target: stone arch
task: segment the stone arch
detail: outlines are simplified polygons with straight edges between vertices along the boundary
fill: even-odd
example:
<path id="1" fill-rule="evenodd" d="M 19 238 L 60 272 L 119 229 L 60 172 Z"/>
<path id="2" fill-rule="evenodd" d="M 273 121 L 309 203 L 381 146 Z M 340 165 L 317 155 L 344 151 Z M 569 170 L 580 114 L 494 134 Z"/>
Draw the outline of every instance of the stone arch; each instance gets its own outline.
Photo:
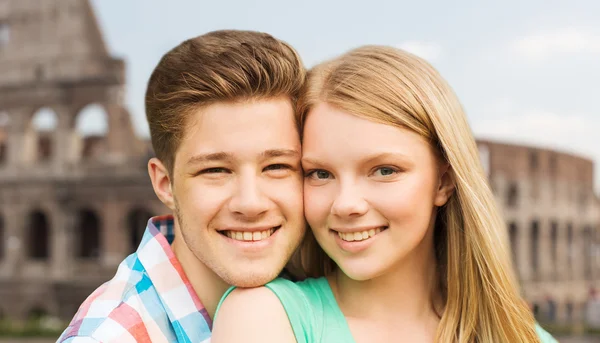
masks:
<path id="1" fill-rule="evenodd" d="M 46 318 L 50 317 L 50 313 L 47 308 L 39 303 L 36 303 L 35 305 L 28 307 L 26 314 L 26 320 L 27 324 L 36 328 L 40 327 L 42 323 Z"/>
<path id="2" fill-rule="evenodd" d="M 29 127 L 27 133 L 25 152 L 26 158 L 29 160 L 42 161 L 47 161 L 51 160 L 56 152 L 54 151 L 53 133 L 57 127 L 59 118 L 57 114 L 51 107 L 41 107 L 32 114 Z"/>
<path id="3" fill-rule="evenodd" d="M 132 252 L 136 250 L 140 243 L 148 221 L 152 216 L 150 211 L 144 207 L 137 207 L 130 210 L 127 215 L 128 238 L 129 242 L 129 251 Z"/>
<path id="4" fill-rule="evenodd" d="M 590 226 L 584 226 L 582 232 L 583 251 L 581 253 L 585 256 L 583 256 L 584 272 L 584 276 L 586 280 L 591 280 L 593 273 L 593 261 L 594 257 L 593 250 L 595 245 L 593 241 L 592 230 Z"/>
<path id="5" fill-rule="evenodd" d="M 531 221 L 530 241 L 530 245 L 529 249 L 530 255 L 530 261 L 532 272 L 533 277 L 537 278 L 539 274 L 540 260 L 540 248 L 539 250 L 540 242 L 540 237 L 539 220 L 535 219 Z"/>
<path id="6" fill-rule="evenodd" d="M 557 304 L 555 300 L 549 297 L 546 300 L 546 317 L 547 321 L 551 322 L 555 322 L 557 318 Z"/>
<path id="7" fill-rule="evenodd" d="M 31 114 L 30 127 L 35 130 L 42 131 L 51 131 L 56 129 L 58 125 L 58 116 L 56 111 L 52 107 L 46 106 L 42 106 L 36 110 Z"/>
<path id="8" fill-rule="evenodd" d="M 82 160 L 92 160 L 104 155 L 107 151 L 107 136 L 109 125 L 109 118 L 106 109 L 101 105 L 97 103 L 90 103 L 79 110 L 73 118 L 73 127 L 78 141 L 79 151 L 76 152 Z"/>
<path id="9" fill-rule="evenodd" d="M 100 257 L 101 249 L 101 234 L 102 222 L 100 218 L 96 213 L 96 212 L 88 208 L 84 208 L 79 211 L 77 215 L 77 222 L 76 226 L 77 230 L 77 257 L 87 259 L 96 259 Z"/>
<path id="10" fill-rule="evenodd" d="M 538 151 L 534 150 L 530 150 L 529 153 L 529 168 L 532 174 L 538 171 L 539 169 L 539 156 Z"/>
<path id="11" fill-rule="evenodd" d="M 7 160 L 8 146 L 8 127 L 10 118 L 8 112 L 0 110 L 0 165 L 4 164 Z"/>
<path id="12" fill-rule="evenodd" d="M 10 122 L 10 115 L 8 111 L 0 109 L 0 127 L 8 127 L 8 126 Z"/>
<path id="13" fill-rule="evenodd" d="M 10 43 L 11 39 L 11 28 L 9 23 L 4 21 L 0 21 L 0 49 L 5 48 Z"/>
<path id="14" fill-rule="evenodd" d="M 517 266 L 518 262 L 517 257 L 518 259 L 518 249 L 517 245 L 518 237 L 518 227 L 516 222 L 510 222 L 508 226 L 509 232 L 510 247 L 511 251 L 511 255 L 513 262 L 513 266 Z"/>
<path id="15" fill-rule="evenodd" d="M 573 323 L 574 319 L 574 314 L 575 310 L 573 302 L 570 300 L 568 300 L 565 305 L 565 318 L 567 323 Z"/>
<path id="16" fill-rule="evenodd" d="M 558 223 L 556 220 L 552 220 L 550 226 L 551 224 L 550 233 L 550 250 L 552 266 L 552 273 L 553 279 L 556 279 L 558 272 Z"/>
<path id="17" fill-rule="evenodd" d="M 573 256 L 574 256 L 573 227 L 572 223 L 568 222 L 566 226 L 567 232 L 567 252 L 566 256 L 567 260 L 567 269 L 570 273 L 569 277 L 573 276 Z"/>
<path id="18" fill-rule="evenodd" d="M 515 182 L 511 182 L 508 187 L 506 201 L 506 206 L 509 208 L 516 208 L 518 205 L 519 195 L 519 191 L 518 184 Z"/>
<path id="19" fill-rule="evenodd" d="M 541 309 L 540 305 L 536 302 L 535 301 L 532 305 L 532 311 L 536 319 L 539 319 L 541 313 Z"/>
<path id="20" fill-rule="evenodd" d="M 594 256 L 592 268 L 593 268 L 593 271 L 598 278 L 600 278 L 600 225 L 596 224 L 598 225 L 593 226 L 592 229 L 592 239 L 596 248 L 595 248 L 593 252 Z"/>
<path id="21" fill-rule="evenodd" d="M 47 215 L 43 211 L 38 209 L 33 211 L 28 215 L 27 222 L 27 254 L 30 259 L 39 260 L 47 260 L 50 256 L 50 221 Z"/>
<path id="22" fill-rule="evenodd" d="M 38 319 L 42 317 L 46 316 L 50 313 L 44 307 L 39 305 L 34 306 L 28 310 L 27 315 L 28 319 Z"/>
<path id="23" fill-rule="evenodd" d="M 0 260 L 4 259 L 6 252 L 6 244 L 7 238 L 6 240 L 5 223 L 4 218 L 2 214 L 2 212 L 0 212 Z"/>

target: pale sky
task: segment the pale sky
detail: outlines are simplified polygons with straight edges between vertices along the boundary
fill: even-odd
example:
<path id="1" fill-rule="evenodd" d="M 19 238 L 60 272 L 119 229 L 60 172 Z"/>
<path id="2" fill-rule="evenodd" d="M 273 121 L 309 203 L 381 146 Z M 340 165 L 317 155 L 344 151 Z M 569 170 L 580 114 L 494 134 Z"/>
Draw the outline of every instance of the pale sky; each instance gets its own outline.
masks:
<path id="1" fill-rule="evenodd" d="M 92 0 L 109 49 L 114 56 L 124 58 L 127 63 L 127 105 L 133 116 L 137 133 L 148 137 L 143 101 L 147 79 L 158 61 L 164 53 L 185 39 L 217 29 L 249 29 L 267 32 L 292 44 L 300 53 L 307 67 L 363 44 L 383 44 L 403 48 L 429 60 L 450 83 L 460 98 L 476 137 L 548 147 L 594 159 L 596 166 L 596 185 L 600 184 L 600 1 L 505 0 L 492 3 L 484 1 L 301 1 L 295 2 L 268 0 L 261 1 L 123 0 Z"/>

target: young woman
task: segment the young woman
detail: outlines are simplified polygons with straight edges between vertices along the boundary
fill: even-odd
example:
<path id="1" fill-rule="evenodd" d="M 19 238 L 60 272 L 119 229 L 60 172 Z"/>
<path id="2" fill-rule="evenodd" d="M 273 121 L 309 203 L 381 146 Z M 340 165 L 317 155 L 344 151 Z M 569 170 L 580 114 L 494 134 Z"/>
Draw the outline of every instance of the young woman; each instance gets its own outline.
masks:
<path id="1" fill-rule="evenodd" d="M 278 279 L 259 289 L 237 290 L 225 295 L 214 326 L 212 343 L 249 342 L 450 342 L 463 343 L 554 342 L 553 338 L 536 325 L 533 316 L 521 298 L 511 266 L 505 226 L 499 214 L 478 157 L 477 148 L 461 105 L 450 87 L 428 63 L 408 53 L 388 47 L 366 46 L 349 52 L 334 60 L 318 65 L 310 72 L 304 96 L 299 102 L 300 123 L 303 127 L 303 152 L 305 215 L 312 230 L 301 251 L 302 263 L 308 274 L 314 277 L 298 283 Z"/>

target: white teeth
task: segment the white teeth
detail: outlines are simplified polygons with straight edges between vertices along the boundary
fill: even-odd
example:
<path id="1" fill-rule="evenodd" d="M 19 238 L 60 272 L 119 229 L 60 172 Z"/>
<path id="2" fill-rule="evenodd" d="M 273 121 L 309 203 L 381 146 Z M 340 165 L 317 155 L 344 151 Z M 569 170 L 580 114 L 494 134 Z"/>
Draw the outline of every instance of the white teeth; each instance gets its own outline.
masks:
<path id="1" fill-rule="evenodd" d="M 267 230 L 250 232 L 246 231 L 225 231 L 225 235 L 230 238 L 240 241 L 258 241 L 269 238 L 276 230 L 272 228 Z"/>
<path id="2" fill-rule="evenodd" d="M 362 241 L 368 239 L 381 232 L 382 231 L 381 227 L 376 229 L 372 229 L 360 232 L 351 232 L 349 233 L 337 232 L 339 237 L 343 240 L 346 241 L 350 242 L 357 241 Z"/>

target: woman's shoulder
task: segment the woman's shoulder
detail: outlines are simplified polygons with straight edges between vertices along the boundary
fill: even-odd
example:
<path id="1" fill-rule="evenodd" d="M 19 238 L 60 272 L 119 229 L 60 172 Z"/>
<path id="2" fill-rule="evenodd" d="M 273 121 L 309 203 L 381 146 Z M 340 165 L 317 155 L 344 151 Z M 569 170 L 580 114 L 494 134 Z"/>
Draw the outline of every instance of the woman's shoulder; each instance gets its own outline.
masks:
<path id="1" fill-rule="evenodd" d="M 298 311 L 315 313 L 313 312 L 321 306 L 319 306 L 323 301 L 325 286 L 328 286 L 327 281 L 323 278 L 316 279 L 312 278 L 297 282 L 293 282 L 289 280 L 281 278 L 277 278 L 264 286 L 273 292 L 279 299 L 288 313 Z"/>
<path id="2" fill-rule="evenodd" d="M 278 298 L 283 301 L 289 297 L 296 298 L 304 293 L 307 289 L 308 283 L 296 283 L 284 278 L 278 278 L 261 287 L 251 288 L 239 288 L 235 286 L 230 287 L 223 295 L 217 307 L 217 314 L 226 300 L 229 303 L 238 303 L 251 305 L 252 302 L 264 303 L 263 301 L 270 303 Z"/>
<path id="3" fill-rule="evenodd" d="M 291 296 L 295 298 L 300 297 L 309 302 L 312 302 L 321 298 L 327 295 L 328 290 L 330 290 L 328 282 L 325 278 L 308 278 L 304 280 L 294 282 L 284 278 L 278 278 L 264 285 L 265 288 L 269 289 L 279 297 Z"/>
<path id="4" fill-rule="evenodd" d="M 222 298 L 214 317 L 214 323 L 212 335 L 212 342 L 230 342 L 234 341 L 255 342 L 298 342 L 288 319 L 287 310 L 277 294 L 265 286 L 255 288 L 230 288 Z M 269 331 L 267 336 L 264 331 L 264 323 L 268 323 Z M 230 330 L 233 326 L 237 330 Z"/>

